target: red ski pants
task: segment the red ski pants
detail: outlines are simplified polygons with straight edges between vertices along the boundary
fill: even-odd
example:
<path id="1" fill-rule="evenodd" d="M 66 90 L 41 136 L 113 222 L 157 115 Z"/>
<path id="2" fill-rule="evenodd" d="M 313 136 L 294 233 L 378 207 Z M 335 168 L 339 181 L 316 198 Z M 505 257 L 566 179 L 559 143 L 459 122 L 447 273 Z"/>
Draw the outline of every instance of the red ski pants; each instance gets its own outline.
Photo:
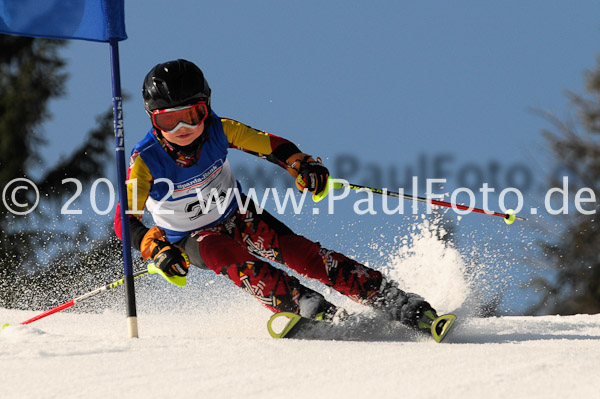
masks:
<path id="1" fill-rule="evenodd" d="M 299 280 L 259 258 L 264 258 L 288 267 L 305 277 L 317 280 L 360 303 L 370 303 L 375 299 L 382 280 L 381 273 L 365 266 L 341 254 L 321 247 L 318 242 L 314 242 L 292 232 L 287 226 L 265 211 L 258 213 L 252 203 L 244 213 L 238 209 L 228 220 L 217 226 L 194 232 L 186 241 L 185 248 L 190 254 L 192 263 L 197 264 L 194 260 L 193 251 L 187 250 L 190 245 L 196 243 L 201 259 L 206 267 L 219 274 L 223 274 L 237 285 L 256 297 L 262 303 L 276 312 L 281 311 L 299 312 L 299 299 L 304 293 L 313 291 L 301 285 Z"/>

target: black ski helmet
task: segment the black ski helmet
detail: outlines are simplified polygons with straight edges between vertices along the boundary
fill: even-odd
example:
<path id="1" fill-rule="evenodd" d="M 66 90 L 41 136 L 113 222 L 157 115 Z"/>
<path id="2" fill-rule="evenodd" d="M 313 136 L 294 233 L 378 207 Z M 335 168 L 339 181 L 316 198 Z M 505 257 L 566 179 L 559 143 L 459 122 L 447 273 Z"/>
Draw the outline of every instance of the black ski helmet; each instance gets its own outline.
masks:
<path id="1" fill-rule="evenodd" d="M 206 80 L 202 71 L 193 62 L 181 59 L 158 64 L 149 71 L 144 80 L 142 93 L 146 112 L 150 116 L 154 110 L 174 107 L 192 104 L 200 101 L 204 99 L 210 113 L 210 98 L 211 90 Z"/>

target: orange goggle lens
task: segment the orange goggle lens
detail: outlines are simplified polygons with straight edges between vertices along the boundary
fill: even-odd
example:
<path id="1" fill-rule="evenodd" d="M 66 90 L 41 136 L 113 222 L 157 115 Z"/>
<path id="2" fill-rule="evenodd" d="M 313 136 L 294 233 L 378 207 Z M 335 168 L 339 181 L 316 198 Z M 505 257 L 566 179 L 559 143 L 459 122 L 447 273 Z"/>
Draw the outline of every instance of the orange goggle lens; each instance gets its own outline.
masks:
<path id="1" fill-rule="evenodd" d="M 206 118 L 208 113 L 206 104 L 203 102 L 192 105 L 179 107 L 160 110 L 156 110 L 152 112 L 152 119 L 153 125 L 161 130 L 168 132 L 172 132 L 178 129 L 182 124 L 191 127 L 195 126 L 203 122 Z"/>

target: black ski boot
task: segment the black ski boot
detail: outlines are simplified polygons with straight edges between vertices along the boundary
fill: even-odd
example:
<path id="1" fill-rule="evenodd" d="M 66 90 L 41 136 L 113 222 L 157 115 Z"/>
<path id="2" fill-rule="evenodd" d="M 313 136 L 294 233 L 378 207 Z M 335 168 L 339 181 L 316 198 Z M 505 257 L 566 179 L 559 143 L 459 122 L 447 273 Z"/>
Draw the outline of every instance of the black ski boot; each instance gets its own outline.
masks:
<path id="1" fill-rule="evenodd" d="M 421 331 L 430 333 L 432 324 L 437 317 L 435 310 L 419 295 L 412 293 L 407 293 L 398 288 L 397 283 L 392 280 L 388 281 L 384 277 L 377 298 L 373 303 L 373 307 L 386 313 L 392 320 L 396 320 L 408 326 Z"/>
<path id="2" fill-rule="evenodd" d="M 348 317 L 348 313 L 342 308 L 336 306 L 329 302 L 320 294 L 314 291 L 307 289 L 302 293 L 298 302 L 299 308 L 299 316 L 317 320 L 328 321 L 334 323 L 338 323 L 344 320 Z"/>

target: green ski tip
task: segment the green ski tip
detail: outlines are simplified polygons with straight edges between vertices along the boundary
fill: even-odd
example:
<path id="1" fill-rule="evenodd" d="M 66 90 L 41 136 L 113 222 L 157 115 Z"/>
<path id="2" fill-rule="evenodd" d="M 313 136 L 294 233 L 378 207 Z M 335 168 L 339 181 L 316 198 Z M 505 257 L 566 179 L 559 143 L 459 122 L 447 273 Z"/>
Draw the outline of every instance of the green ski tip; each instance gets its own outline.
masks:
<path id="1" fill-rule="evenodd" d="M 456 320 L 456 316 L 452 314 L 448 314 L 437 317 L 432 324 L 431 329 L 431 333 L 435 341 L 439 343 L 441 342 L 450 330 L 452 326 Z"/>
<path id="2" fill-rule="evenodd" d="M 289 312 L 281 312 L 273 315 L 269 320 L 267 324 L 268 331 L 273 338 L 284 338 L 302 317 L 296 314 Z M 285 317 L 289 319 L 287 323 L 282 330 L 278 333 L 273 330 L 272 325 L 273 321 L 281 317 Z"/>
<path id="3" fill-rule="evenodd" d="M 3 324 L 1 328 L 2 329 L 6 328 L 7 327 L 11 325 L 7 323 L 5 324 Z"/>

